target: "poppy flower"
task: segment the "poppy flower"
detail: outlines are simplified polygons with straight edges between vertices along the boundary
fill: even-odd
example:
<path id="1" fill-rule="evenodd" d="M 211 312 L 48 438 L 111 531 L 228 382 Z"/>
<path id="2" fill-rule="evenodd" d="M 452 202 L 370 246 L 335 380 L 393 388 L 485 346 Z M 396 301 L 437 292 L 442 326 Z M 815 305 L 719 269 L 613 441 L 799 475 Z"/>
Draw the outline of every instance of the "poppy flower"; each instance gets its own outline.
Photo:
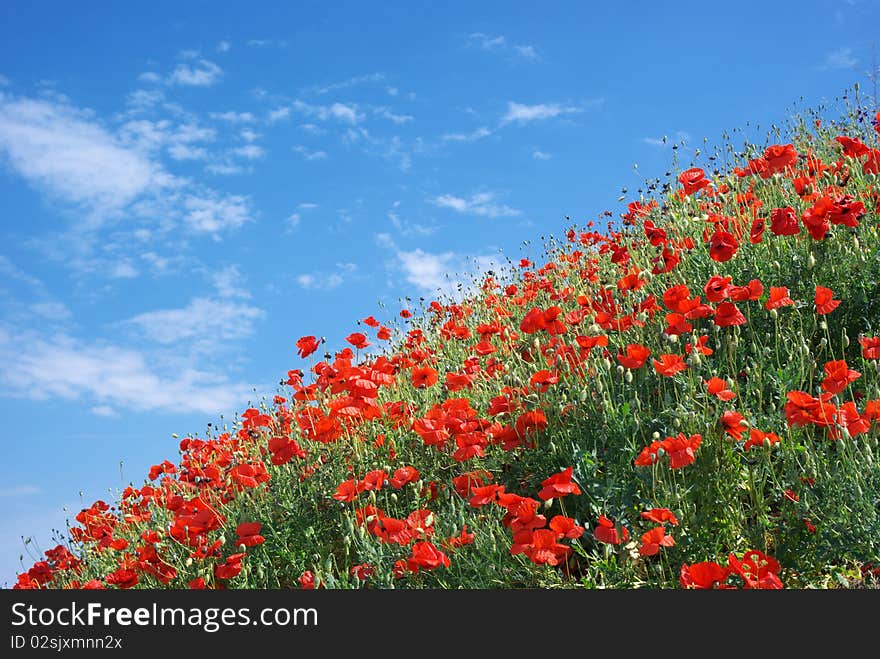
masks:
<path id="1" fill-rule="evenodd" d="M 433 570 L 442 566 L 447 568 L 451 565 L 448 557 L 429 541 L 420 541 L 415 543 L 412 547 L 410 556 L 407 560 L 407 566 L 410 571 L 417 573 L 421 569 Z"/>
<path id="2" fill-rule="evenodd" d="M 548 370 L 544 369 L 533 374 L 528 383 L 539 392 L 546 392 L 550 386 L 559 382 L 559 378 L 557 374 Z"/>
<path id="3" fill-rule="evenodd" d="M 522 545 L 522 550 L 532 562 L 539 565 L 544 564 L 555 566 L 563 562 L 571 551 L 570 547 L 561 544 L 557 542 L 557 534 L 553 530 L 547 529 L 534 530 L 529 542 Z"/>
<path id="4" fill-rule="evenodd" d="M 816 286 L 814 299 L 817 311 L 818 314 L 823 315 L 829 314 L 833 311 L 840 305 L 841 301 L 833 299 L 834 292 L 830 289 L 822 286 Z"/>
<path id="5" fill-rule="evenodd" d="M 703 562 L 690 565 L 683 564 L 681 568 L 679 582 L 683 589 L 712 589 L 718 586 L 722 586 L 728 578 L 730 574 L 730 569 L 722 566 L 714 562 Z"/>
<path id="6" fill-rule="evenodd" d="M 860 337 L 859 341 L 862 347 L 862 355 L 864 359 L 871 359 L 875 360 L 880 359 L 880 337 Z"/>
<path id="7" fill-rule="evenodd" d="M 748 427 L 744 420 L 743 414 L 733 411 L 725 411 L 721 417 L 720 422 L 726 433 L 738 441 L 742 439 L 742 434 Z"/>
<path id="8" fill-rule="evenodd" d="M 437 383 L 438 379 L 438 373 L 436 369 L 428 366 L 415 366 L 411 372 L 411 379 L 412 383 L 415 388 L 427 388 Z"/>
<path id="9" fill-rule="evenodd" d="M 551 520 L 548 527 L 555 532 L 559 538 L 564 538 L 575 539 L 581 537 L 585 530 L 583 527 L 576 525 L 575 520 L 571 518 L 559 515 L 555 515 Z"/>
<path id="10" fill-rule="evenodd" d="M 757 550 L 748 550 L 740 561 L 732 552 L 729 556 L 728 564 L 732 574 L 735 574 L 742 578 L 746 589 L 782 589 L 783 585 L 777 574 L 781 567 L 776 559 Z"/>
<path id="11" fill-rule="evenodd" d="M 626 347 L 626 355 L 618 354 L 617 359 L 622 366 L 629 369 L 637 369 L 642 367 L 651 353 L 648 348 L 639 344 L 628 344 Z"/>
<path id="12" fill-rule="evenodd" d="M 467 532 L 467 525 L 465 524 L 458 536 L 452 536 L 443 541 L 444 548 L 455 549 L 474 543 L 475 535 L 472 533 Z"/>
<path id="13" fill-rule="evenodd" d="M 605 516 L 601 514 L 598 519 L 598 525 L 594 528 L 593 533 L 596 540 L 603 543 L 614 545 L 619 545 L 629 539 L 629 530 L 625 527 L 621 527 L 619 532 L 614 522 Z"/>
<path id="14" fill-rule="evenodd" d="M 357 349 L 363 349 L 369 346 L 370 344 L 366 339 L 367 337 L 363 333 L 355 332 L 347 336 L 345 340 Z"/>
<path id="15" fill-rule="evenodd" d="M 829 393 L 823 394 L 822 398 L 815 398 L 802 391 L 791 391 L 786 393 L 787 401 L 784 410 L 788 424 L 793 427 L 799 427 L 808 425 L 829 426 L 834 423 L 838 412 L 837 407 L 827 401 L 833 395 Z"/>
<path id="16" fill-rule="evenodd" d="M 771 212 L 770 223 L 770 230 L 774 235 L 781 236 L 797 235 L 800 231 L 799 220 L 793 208 L 789 207 L 776 208 Z"/>
<path id="17" fill-rule="evenodd" d="M 659 358 L 652 361 L 654 368 L 659 374 L 667 377 L 671 377 L 678 373 L 687 369 L 687 366 L 682 356 L 675 354 L 661 354 Z"/>
<path id="18" fill-rule="evenodd" d="M 722 277 L 714 274 L 708 281 L 704 288 L 704 291 L 709 302 L 717 303 L 722 301 L 728 297 L 732 277 Z"/>
<path id="19" fill-rule="evenodd" d="M 684 194 L 689 196 L 702 189 L 709 186 L 711 182 L 706 179 L 704 170 L 700 168 L 695 167 L 684 171 L 679 175 L 678 180 L 683 185 Z"/>
<path id="20" fill-rule="evenodd" d="M 849 383 L 853 382 L 860 377 L 861 373 L 855 370 L 849 369 L 845 360 L 836 360 L 825 363 L 824 369 L 826 376 L 821 385 L 823 390 L 832 394 L 837 394 L 844 390 Z"/>
<path id="21" fill-rule="evenodd" d="M 227 557 L 225 561 L 221 564 L 214 566 L 214 574 L 217 578 L 226 580 L 231 579 L 238 575 L 242 571 L 243 567 L 241 563 L 242 559 L 246 554 L 244 553 L 236 553 Z"/>
<path id="22" fill-rule="evenodd" d="M 709 394 L 714 396 L 725 402 L 735 399 L 737 395 L 729 389 L 726 381 L 717 377 L 713 377 L 705 383 Z"/>
<path id="23" fill-rule="evenodd" d="M 796 164 L 798 156 L 797 152 L 792 144 L 784 145 L 773 145 L 766 148 L 764 154 L 764 160 L 767 164 L 770 173 L 782 172 L 785 168 L 790 167 Z"/>
<path id="24" fill-rule="evenodd" d="M 830 229 L 830 223 L 829 214 L 833 206 L 833 201 L 827 195 L 818 199 L 813 206 L 805 211 L 802 217 L 802 221 L 813 240 L 824 240 Z"/>
<path id="25" fill-rule="evenodd" d="M 669 547 L 674 546 L 675 542 L 672 536 L 666 534 L 664 526 L 658 526 L 653 529 L 641 535 L 641 546 L 638 553 L 642 556 L 652 556 L 658 554 L 661 547 Z"/>
<path id="26" fill-rule="evenodd" d="M 749 434 L 749 438 L 744 445 L 744 450 L 749 450 L 754 447 L 772 446 L 774 444 L 779 442 L 780 438 L 775 433 L 769 432 L 764 432 L 756 428 L 751 428 Z"/>
<path id="27" fill-rule="evenodd" d="M 704 335 L 699 337 L 693 344 L 689 343 L 685 346 L 685 350 L 688 355 L 695 351 L 701 354 L 709 356 L 713 354 L 714 350 L 706 346 L 709 337 Z"/>
<path id="28" fill-rule="evenodd" d="M 734 235 L 728 231 L 716 230 L 709 241 L 709 254 L 712 259 L 718 262 L 726 262 L 731 260 L 735 255 L 739 247 L 739 243 Z"/>
<path id="29" fill-rule="evenodd" d="M 756 244 L 761 243 L 766 224 L 763 218 L 755 218 L 751 226 L 749 239 L 752 244 Z"/>
<path id="30" fill-rule="evenodd" d="M 699 304 L 699 298 L 695 299 L 691 299 L 691 293 L 688 287 L 683 284 L 678 284 L 667 289 L 663 295 L 663 302 L 671 311 L 679 313 L 686 314 Z"/>
<path id="31" fill-rule="evenodd" d="M 769 310 L 781 308 L 780 307 L 793 305 L 794 301 L 789 296 L 789 289 L 786 287 L 771 287 L 768 300 L 765 303 L 765 309 Z"/>
<path id="32" fill-rule="evenodd" d="M 856 138 L 851 138 L 847 136 L 839 136 L 834 139 L 843 147 L 843 154 L 850 157 L 857 158 L 869 152 L 871 149 Z"/>
<path id="33" fill-rule="evenodd" d="M 743 325 L 747 322 L 745 317 L 734 304 L 727 302 L 722 302 L 716 309 L 714 320 L 715 326 L 723 327 L 739 325 Z"/>
<path id="34" fill-rule="evenodd" d="M 541 499 L 546 500 L 560 498 L 569 494 L 580 495 L 581 491 L 576 483 L 572 482 L 573 467 L 568 467 L 562 471 L 549 477 L 542 482 L 542 488 L 538 494 Z"/>
<path id="35" fill-rule="evenodd" d="M 404 466 L 395 470 L 390 481 L 391 486 L 395 489 L 399 489 L 405 486 L 406 484 L 418 481 L 420 474 L 416 468 L 411 466 Z"/>
<path id="36" fill-rule="evenodd" d="M 298 353 L 302 358 L 306 358 L 317 350 L 320 345 L 315 336 L 305 336 L 300 338 L 295 342 L 298 349 Z"/>
<path id="37" fill-rule="evenodd" d="M 732 301 L 757 301 L 763 294 L 764 288 L 759 279 L 754 279 L 744 286 L 737 286 L 729 288 L 729 296 Z"/>
<path id="38" fill-rule="evenodd" d="M 259 522 L 240 523 L 235 530 L 238 536 L 235 542 L 235 546 L 239 546 L 243 545 L 249 547 L 255 546 L 263 543 L 266 539 L 260 533 L 263 524 Z"/>
<path id="39" fill-rule="evenodd" d="M 313 572 L 307 569 L 298 579 L 301 589 L 307 590 L 311 590 L 315 589 L 316 585 L 316 578 Z"/>
<path id="40" fill-rule="evenodd" d="M 666 451 L 669 456 L 671 469 L 677 469 L 692 464 L 695 459 L 695 452 L 702 442 L 702 436 L 699 434 L 694 434 L 689 437 L 685 436 L 684 433 L 680 433 L 675 437 L 667 437 L 661 444 L 662 448 Z"/>
<path id="41" fill-rule="evenodd" d="M 652 508 L 652 509 L 640 512 L 640 516 L 644 519 L 658 523 L 663 523 L 668 521 L 670 523 L 674 526 L 678 526 L 678 521 L 674 514 L 667 508 Z"/>

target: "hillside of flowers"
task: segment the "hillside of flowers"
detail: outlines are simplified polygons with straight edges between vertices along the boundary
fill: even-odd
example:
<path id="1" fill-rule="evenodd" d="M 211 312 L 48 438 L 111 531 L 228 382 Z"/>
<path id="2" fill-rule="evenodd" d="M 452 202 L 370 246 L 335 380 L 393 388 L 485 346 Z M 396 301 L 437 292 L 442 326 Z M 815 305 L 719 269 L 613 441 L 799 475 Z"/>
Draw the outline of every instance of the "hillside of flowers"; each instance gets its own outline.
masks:
<path id="1" fill-rule="evenodd" d="M 234 425 L 172 443 L 142 481 L 77 513 L 65 538 L 19 575 L 15 588 L 304 588 L 876 588 L 880 578 L 880 117 L 855 106 L 831 119 L 806 111 L 759 145 L 723 146 L 697 166 L 648 183 L 623 213 L 572 226 L 546 241 L 541 260 L 518 259 L 461 287 L 461 294 L 352 320 L 345 345 L 329 346 L 300 318 L 278 394 L 245 410 Z"/>

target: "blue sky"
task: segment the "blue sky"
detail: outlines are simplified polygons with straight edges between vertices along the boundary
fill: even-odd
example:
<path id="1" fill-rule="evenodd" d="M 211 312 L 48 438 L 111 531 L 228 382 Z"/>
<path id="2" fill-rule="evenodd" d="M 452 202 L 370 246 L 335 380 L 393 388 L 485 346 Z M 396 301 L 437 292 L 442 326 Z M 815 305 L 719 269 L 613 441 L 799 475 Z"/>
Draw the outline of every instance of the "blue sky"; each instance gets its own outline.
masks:
<path id="1" fill-rule="evenodd" d="M 83 506 L 142 479 L 150 465 L 178 455 L 172 434 L 203 433 L 208 422 L 229 421 L 300 363 L 293 342 L 302 335 L 325 336 L 333 351 L 367 314 L 391 322 L 405 301 L 452 291 L 463 273 L 492 269 L 505 259 L 539 255 L 542 236 L 564 234 L 567 216 L 582 224 L 609 208 L 619 212 L 622 187 L 630 201 L 645 177 L 664 176 L 677 141 L 680 169 L 725 130 L 745 128 L 758 139 L 802 97 L 808 106 L 832 99 L 858 80 L 866 87 L 880 10 L 879 2 L 738 3 L 714 9 L 713 3 L 561 3 L 357 2 L 239 3 L 226 2 L 72 3 L 5 0 L 0 6 L 0 408 L 5 422 L 0 487 L 0 583 L 13 580 L 25 535 L 45 550 L 51 533 Z"/>

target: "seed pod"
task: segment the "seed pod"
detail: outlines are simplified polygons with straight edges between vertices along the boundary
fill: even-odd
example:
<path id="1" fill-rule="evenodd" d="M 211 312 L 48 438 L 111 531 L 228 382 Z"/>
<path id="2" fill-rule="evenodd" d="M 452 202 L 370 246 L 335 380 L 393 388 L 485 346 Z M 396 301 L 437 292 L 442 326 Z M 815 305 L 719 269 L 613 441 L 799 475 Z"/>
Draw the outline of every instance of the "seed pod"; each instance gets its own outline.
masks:
<path id="1" fill-rule="evenodd" d="M 810 252 L 807 262 L 807 265 L 809 269 L 810 269 L 814 268 L 816 264 L 816 260 L 812 252 Z"/>

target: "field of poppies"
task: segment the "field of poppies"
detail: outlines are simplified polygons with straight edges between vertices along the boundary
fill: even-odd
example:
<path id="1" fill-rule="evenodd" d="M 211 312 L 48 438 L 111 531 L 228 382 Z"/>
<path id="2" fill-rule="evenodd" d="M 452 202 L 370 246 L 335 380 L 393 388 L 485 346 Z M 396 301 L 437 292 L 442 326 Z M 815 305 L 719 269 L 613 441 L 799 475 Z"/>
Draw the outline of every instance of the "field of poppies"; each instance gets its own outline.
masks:
<path id="1" fill-rule="evenodd" d="M 835 112 L 806 111 L 758 145 L 721 145 L 703 164 L 647 183 L 624 213 L 562 229 L 563 237 L 546 239 L 543 263 L 523 259 L 462 286 L 461 298 L 436 300 L 353 321 L 346 346 L 331 346 L 314 336 L 291 337 L 291 363 L 277 395 L 244 412 L 235 426 L 185 438 L 114 502 L 97 501 L 77 514 L 66 537 L 18 577 L 16 588 L 853 588 L 878 587 L 880 575 L 880 114 L 853 105 Z"/>

